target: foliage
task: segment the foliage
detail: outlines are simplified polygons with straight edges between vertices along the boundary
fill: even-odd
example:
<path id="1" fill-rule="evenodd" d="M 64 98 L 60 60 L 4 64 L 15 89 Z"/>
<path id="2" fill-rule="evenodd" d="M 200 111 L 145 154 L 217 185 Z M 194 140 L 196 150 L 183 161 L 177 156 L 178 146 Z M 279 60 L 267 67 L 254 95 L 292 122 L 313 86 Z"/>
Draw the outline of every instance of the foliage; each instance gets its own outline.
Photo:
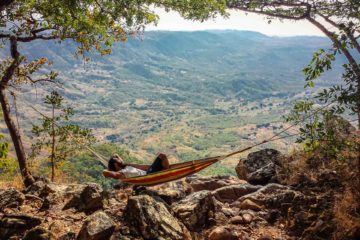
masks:
<path id="1" fill-rule="evenodd" d="M 70 38 L 79 43 L 78 49 L 78 53 L 82 54 L 94 48 L 102 54 L 110 53 L 110 49 L 114 41 L 125 41 L 129 35 L 133 34 L 144 28 L 145 25 L 157 22 L 158 17 L 151 8 L 156 7 L 165 7 L 166 11 L 173 10 L 178 11 L 184 18 L 202 21 L 220 14 L 225 15 L 224 5 L 224 1 L 211 0 L 201 1 L 129 1 L 125 0 L 115 1 L 110 0 L 64 1 L 59 0 L 49 1 L 34 1 L 26 0 L 20 1 L 14 0 L 11 4 L 5 7 L 2 12 L 0 20 L 0 24 L 5 27 L 10 31 L 9 35 L 17 35 L 19 41 L 31 41 L 37 39 L 57 39 L 62 40 Z"/>
<path id="2" fill-rule="evenodd" d="M 4 159 L 7 158 L 8 153 L 9 149 L 9 143 L 2 141 L 4 140 L 4 136 L 0 134 L 0 159 Z"/>
<path id="3" fill-rule="evenodd" d="M 33 125 L 32 132 L 38 140 L 32 145 L 32 156 L 33 158 L 39 155 L 43 149 L 50 153 L 49 158 L 52 170 L 51 179 L 54 180 L 55 174 L 55 170 L 59 164 L 65 161 L 77 151 L 81 150 L 81 149 L 95 141 L 90 129 L 82 128 L 74 124 L 65 124 L 74 113 L 72 108 L 69 107 L 63 108 L 63 97 L 59 95 L 57 91 L 52 91 L 51 94 L 45 97 L 44 102 L 50 109 L 52 114 L 51 116 L 42 115 L 43 120 L 41 125 Z"/>
<path id="4" fill-rule="evenodd" d="M 14 177 L 15 173 L 16 173 L 17 167 L 15 159 L 12 158 L 8 156 L 9 148 L 9 143 L 4 141 L 4 136 L 2 135 L 0 135 L 0 175 L 2 180 L 7 180 L 10 178 Z"/>
<path id="5" fill-rule="evenodd" d="M 299 126 L 299 136 L 296 142 L 304 143 L 304 150 L 308 152 L 320 152 L 327 160 L 332 159 L 344 160 L 344 157 L 341 155 L 345 149 L 351 150 L 357 148 L 356 144 L 350 141 L 349 137 L 355 129 L 350 123 L 341 117 L 336 115 L 332 110 L 328 110 L 324 106 L 320 106 L 308 101 L 299 101 L 295 103 L 292 113 L 287 116 L 286 120 Z"/>
<path id="6" fill-rule="evenodd" d="M 276 18 L 283 19 L 298 20 L 303 19 L 308 21 L 324 33 L 333 42 L 333 47 L 327 51 L 322 49 L 315 53 L 311 62 L 304 70 L 306 77 L 306 86 L 314 86 L 314 80 L 318 78 L 323 72 L 330 69 L 336 55 L 343 54 L 349 63 L 343 65 L 344 69 L 344 73 L 342 77 L 343 82 L 341 82 L 328 89 L 326 89 L 317 96 L 320 101 L 324 102 L 333 101 L 337 101 L 336 112 L 343 113 L 347 109 L 358 116 L 358 123 L 360 128 L 360 67 L 357 56 L 360 52 L 360 45 L 358 41 L 360 34 L 360 2 L 351 0 L 339 1 L 326 1 L 328 0 L 312 1 L 292 0 L 279 2 L 263 0 L 259 1 L 253 1 L 228 1 L 228 7 L 265 15 L 270 20 Z"/>

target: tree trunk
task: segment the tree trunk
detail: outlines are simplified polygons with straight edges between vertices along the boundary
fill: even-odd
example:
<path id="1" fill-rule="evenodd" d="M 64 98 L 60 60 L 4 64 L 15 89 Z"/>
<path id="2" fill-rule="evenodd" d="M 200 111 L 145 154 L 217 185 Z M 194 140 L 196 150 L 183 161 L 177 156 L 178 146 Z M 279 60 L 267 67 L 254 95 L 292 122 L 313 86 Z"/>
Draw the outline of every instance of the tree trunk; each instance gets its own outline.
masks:
<path id="1" fill-rule="evenodd" d="M 19 166 L 24 183 L 25 187 L 26 187 L 34 183 L 35 181 L 30 172 L 28 168 L 26 160 L 26 156 L 20 134 L 11 116 L 11 111 L 8 99 L 6 94 L 6 90 L 8 86 L 9 82 L 13 77 L 15 73 L 15 71 L 19 66 L 21 62 L 21 57 L 17 49 L 17 40 L 15 36 L 10 37 L 10 52 L 13 59 L 9 67 L 5 70 L 0 82 L 0 100 L 4 119 L 10 134 L 15 149 L 19 164 Z"/>
<path id="2" fill-rule="evenodd" d="M 21 173 L 24 183 L 25 187 L 26 187 L 34 183 L 35 181 L 30 172 L 27 165 L 26 159 L 26 155 L 24 150 L 23 145 L 19 131 L 16 126 L 11 116 L 10 110 L 10 106 L 6 94 L 6 90 L 4 86 L 0 86 L 0 100 L 3 113 L 3 116 L 11 137 L 16 153 L 18 160 Z"/>
<path id="3" fill-rule="evenodd" d="M 55 122 L 55 112 L 54 114 L 55 108 L 53 104 L 52 109 L 52 139 L 52 143 L 51 160 L 52 170 L 51 179 L 52 183 L 55 179 L 55 128 L 54 124 L 55 126 L 54 120 Z"/>

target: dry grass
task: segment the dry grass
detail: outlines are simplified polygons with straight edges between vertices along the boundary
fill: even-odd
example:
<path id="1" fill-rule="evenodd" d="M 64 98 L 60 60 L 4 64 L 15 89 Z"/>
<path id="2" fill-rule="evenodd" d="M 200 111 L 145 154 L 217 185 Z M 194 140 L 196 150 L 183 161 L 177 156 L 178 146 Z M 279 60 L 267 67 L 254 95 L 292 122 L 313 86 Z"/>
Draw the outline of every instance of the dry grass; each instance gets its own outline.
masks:
<path id="1" fill-rule="evenodd" d="M 0 180 L 0 189 L 10 188 L 11 187 L 15 188 L 19 190 L 23 190 L 23 183 L 22 178 L 20 174 L 16 174 L 10 181 L 6 179 L 6 180 L 2 178 Z"/>
<path id="2" fill-rule="evenodd" d="M 282 183 L 290 185 L 295 185 L 302 184 L 305 179 L 316 184 L 322 172 L 329 171 L 336 173 L 337 178 L 341 187 L 337 190 L 324 186 L 322 187 L 322 191 L 330 193 L 335 190 L 336 191 L 332 200 L 333 204 L 333 209 L 328 209 L 335 227 L 332 237 L 333 240 L 342 239 L 355 239 L 354 236 L 358 237 L 360 233 L 360 193 L 359 152 L 356 146 L 359 146 L 360 135 L 354 134 L 350 139 L 352 146 L 341 152 L 338 159 L 330 159 L 323 156 L 320 151 L 309 154 L 303 151 L 297 151 L 292 153 L 289 157 L 284 159 L 283 164 L 283 168 L 280 173 Z"/>
<path id="3" fill-rule="evenodd" d="M 289 157 L 285 157 L 282 161 L 282 168 L 279 173 L 281 182 L 286 185 L 293 185 L 298 184 L 301 180 L 303 176 L 305 176 L 309 179 L 314 180 L 316 180 L 316 172 L 315 172 L 309 168 L 308 162 L 309 154 L 303 151 L 294 151 Z"/>
<path id="4" fill-rule="evenodd" d="M 351 235 L 360 228 L 360 224 L 359 205 L 359 198 L 354 193 L 351 189 L 347 188 L 342 194 L 338 194 L 336 197 L 334 209 L 334 218 L 337 228 L 336 233 L 334 237 L 336 239 L 344 239 L 348 236 Z"/>

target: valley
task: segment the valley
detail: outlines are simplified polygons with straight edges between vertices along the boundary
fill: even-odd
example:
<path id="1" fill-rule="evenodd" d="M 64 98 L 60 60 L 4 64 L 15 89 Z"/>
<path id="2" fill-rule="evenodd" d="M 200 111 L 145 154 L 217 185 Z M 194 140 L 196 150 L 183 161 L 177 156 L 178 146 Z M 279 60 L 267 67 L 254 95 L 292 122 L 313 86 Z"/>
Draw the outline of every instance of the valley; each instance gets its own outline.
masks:
<path id="1" fill-rule="evenodd" d="M 99 143 L 115 143 L 130 151 L 133 156 L 149 163 L 157 152 L 163 152 L 169 155 L 172 162 L 182 161 L 222 154 L 262 141 L 287 126 L 281 119 L 291 108 L 293 102 L 310 96 L 318 89 L 335 81 L 341 74 L 340 69 L 343 59 L 339 59 L 331 71 L 324 75 L 315 89 L 304 89 L 304 77 L 301 69 L 308 64 L 314 51 L 323 48 L 329 48 L 330 44 L 326 38 L 316 37 L 271 37 L 255 32 L 233 31 L 203 31 L 201 32 L 144 32 L 142 36 L 134 37 L 124 44 L 116 44 L 110 56 L 88 55 L 91 61 L 85 62 L 79 57 L 74 57 L 75 45 L 66 41 L 59 44 L 52 42 L 41 43 L 35 42 L 32 47 L 22 48 L 21 52 L 30 59 L 45 56 L 55 63 L 50 67 L 59 73 L 59 79 L 63 87 L 51 85 L 21 88 L 17 94 L 19 116 L 23 129 L 28 137 L 27 142 L 31 142 L 30 126 L 41 117 L 29 107 L 29 103 L 42 112 L 48 112 L 43 108 L 42 99 L 49 90 L 55 87 L 65 98 L 75 110 L 74 123 L 92 129 Z M 221 165 L 205 170 L 203 174 L 233 174 L 237 158 L 233 158 Z M 294 137 L 284 140 L 270 143 L 259 148 L 272 147 L 288 153 L 294 148 Z"/>

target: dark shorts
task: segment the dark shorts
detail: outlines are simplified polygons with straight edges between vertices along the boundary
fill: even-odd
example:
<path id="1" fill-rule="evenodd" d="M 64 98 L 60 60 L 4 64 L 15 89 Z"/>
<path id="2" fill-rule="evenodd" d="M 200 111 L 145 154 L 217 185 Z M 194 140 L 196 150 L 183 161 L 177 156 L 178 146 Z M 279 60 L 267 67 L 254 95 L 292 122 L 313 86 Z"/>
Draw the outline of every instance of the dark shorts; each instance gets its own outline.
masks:
<path id="1" fill-rule="evenodd" d="M 147 171 L 147 174 L 156 172 L 164 170 L 164 166 L 163 168 L 161 160 L 158 156 Z"/>

